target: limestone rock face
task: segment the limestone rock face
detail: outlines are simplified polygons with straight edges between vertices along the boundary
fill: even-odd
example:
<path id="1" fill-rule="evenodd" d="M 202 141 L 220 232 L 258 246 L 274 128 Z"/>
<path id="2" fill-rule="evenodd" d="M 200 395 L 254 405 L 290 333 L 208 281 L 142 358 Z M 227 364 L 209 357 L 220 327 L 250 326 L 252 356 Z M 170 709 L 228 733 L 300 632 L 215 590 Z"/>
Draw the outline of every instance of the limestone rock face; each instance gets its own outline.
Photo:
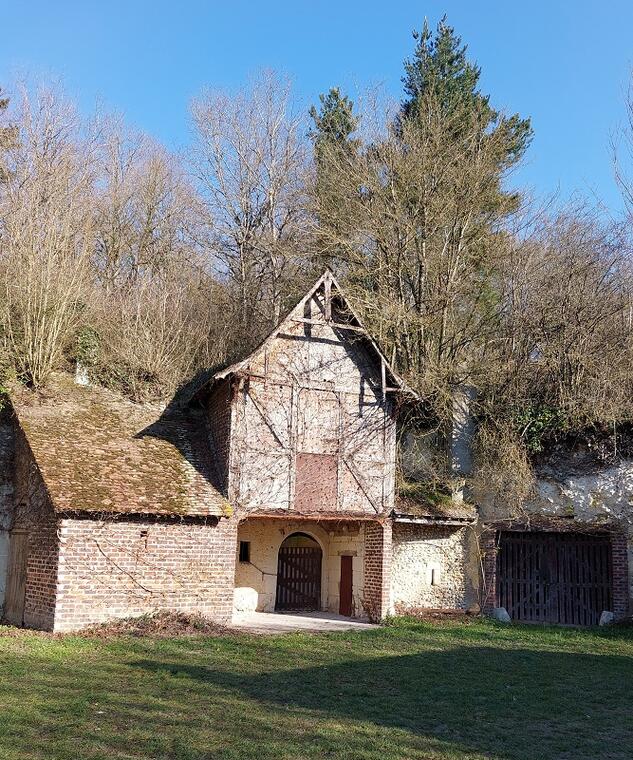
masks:
<path id="1" fill-rule="evenodd" d="M 603 611 L 600 617 L 599 624 L 601 626 L 609 625 L 613 623 L 615 618 L 614 613 L 610 611 Z"/>
<path id="2" fill-rule="evenodd" d="M 492 611 L 491 617 L 497 621 L 507 623 L 511 622 L 511 618 L 507 611 L 503 606 L 498 608 L 494 608 Z"/>

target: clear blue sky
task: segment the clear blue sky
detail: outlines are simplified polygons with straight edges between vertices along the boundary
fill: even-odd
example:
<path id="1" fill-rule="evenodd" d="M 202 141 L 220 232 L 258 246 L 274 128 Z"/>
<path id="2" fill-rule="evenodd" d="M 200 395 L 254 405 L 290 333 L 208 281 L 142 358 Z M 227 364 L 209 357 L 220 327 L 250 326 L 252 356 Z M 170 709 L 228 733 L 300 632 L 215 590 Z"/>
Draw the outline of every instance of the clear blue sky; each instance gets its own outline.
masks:
<path id="1" fill-rule="evenodd" d="M 576 190 L 599 199 L 614 211 L 621 207 L 610 164 L 609 137 L 623 117 L 623 93 L 633 60 L 633 0 L 534 0 L 522 3 L 499 0 L 424 2 L 389 0 L 258 1 L 232 0 L 127 0 L 31 0 L 27 2 L 0 0 L 2 35 L 0 46 L 0 85 L 16 73 L 61 77 L 87 112 L 99 98 L 134 124 L 174 147 L 187 141 L 187 103 L 205 85 L 234 88 L 261 67 L 278 69 L 290 75 L 300 97 L 309 102 L 332 85 L 342 84 L 350 93 L 381 82 L 392 95 L 399 95 L 403 59 L 414 49 L 410 30 L 421 27 L 425 15 L 434 24 L 444 12 L 468 45 L 470 54 L 483 68 L 482 84 L 496 106 L 532 117 L 536 136 L 518 180 L 543 196 L 559 189 L 564 198 Z"/>

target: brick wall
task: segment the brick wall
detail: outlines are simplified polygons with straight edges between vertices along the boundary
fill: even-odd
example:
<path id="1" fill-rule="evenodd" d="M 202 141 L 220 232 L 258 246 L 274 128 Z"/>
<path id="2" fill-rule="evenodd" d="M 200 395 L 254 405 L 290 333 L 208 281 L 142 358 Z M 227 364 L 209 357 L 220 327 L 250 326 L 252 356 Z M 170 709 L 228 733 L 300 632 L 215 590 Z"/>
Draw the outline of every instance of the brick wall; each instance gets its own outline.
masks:
<path id="1" fill-rule="evenodd" d="M 121 519 L 104 521 L 63 518 L 60 523 L 60 553 L 54 631 L 72 630 L 118 617 L 138 615 L 164 609 L 198 613 L 222 622 L 229 622 L 232 614 L 237 520 L 221 519 L 217 524 L 192 521 L 142 520 Z"/>
<path id="2" fill-rule="evenodd" d="M 391 568 L 392 552 L 392 523 L 387 521 L 382 524 L 378 522 L 367 523 L 365 527 L 364 578 L 364 604 L 367 615 L 373 620 L 380 620 L 391 612 L 390 603 Z"/>
<path id="3" fill-rule="evenodd" d="M 497 535 L 495 531 L 487 531 L 482 534 L 480 538 L 480 549 L 483 575 L 480 593 L 480 603 L 482 610 L 485 614 L 490 614 L 497 605 L 496 588 L 497 544 Z"/>
<path id="4" fill-rule="evenodd" d="M 13 478 L 14 456 L 14 430 L 12 422 L 8 420 L 0 419 L 0 610 L 3 604 L 6 585 L 9 539 L 9 531 L 13 517 L 13 503 L 14 485 Z"/>
<path id="5" fill-rule="evenodd" d="M 612 554 L 613 594 L 613 611 L 617 620 L 628 615 L 630 610 L 629 583 L 628 544 L 626 535 L 614 535 L 611 542 Z"/>
<path id="6" fill-rule="evenodd" d="M 15 498 L 15 509 L 13 529 L 26 531 L 28 535 L 23 623 L 27 627 L 40 628 L 46 630 L 52 629 L 56 602 L 57 554 L 58 545 L 57 528 L 58 524 L 49 500 L 43 480 L 34 462 L 23 433 L 18 428 L 15 438 L 15 465 L 14 476 Z M 15 568 L 8 567 L 8 572 L 16 572 Z"/>
<path id="7" fill-rule="evenodd" d="M 207 402 L 207 422 L 209 429 L 211 446 L 213 453 L 213 459 L 216 463 L 221 484 L 225 494 L 227 493 L 228 482 L 231 424 L 231 381 L 227 379 L 217 384 L 211 393 Z"/>

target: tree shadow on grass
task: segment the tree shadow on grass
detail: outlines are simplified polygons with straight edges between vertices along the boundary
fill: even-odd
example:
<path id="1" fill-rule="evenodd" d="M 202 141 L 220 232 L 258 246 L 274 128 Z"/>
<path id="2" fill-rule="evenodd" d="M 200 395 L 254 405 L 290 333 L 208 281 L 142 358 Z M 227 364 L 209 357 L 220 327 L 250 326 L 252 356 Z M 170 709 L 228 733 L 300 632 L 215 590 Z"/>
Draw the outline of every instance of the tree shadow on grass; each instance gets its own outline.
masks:
<path id="1" fill-rule="evenodd" d="M 633 742 L 633 699 L 630 686 L 633 678 L 633 661 L 625 656 L 496 649 L 491 647 L 459 647 L 454 649 L 352 661 L 246 675 L 219 669 L 142 659 L 131 666 L 168 675 L 175 682 L 185 678 L 207 688 L 221 688 L 241 697 L 267 704 L 271 711 L 298 709 L 319 712 L 323 720 L 350 720 L 349 733 L 363 723 L 403 731 L 423 741 L 419 748 L 445 745 L 462 758 L 474 752 L 484 756 L 530 760 L 537 758 L 607 758 L 621 760 L 630 759 Z"/>
<path id="2" fill-rule="evenodd" d="M 596 633 L 476 625 L 431 627 L 401 624 L 354 635 L 196 638 L 185 640 L 116 640 L 112 642 L 9 642 L 0 648 L 0 759 L 5 760 L 195 760 L 430 760 L 503 759 L 622 760 L 631 756 L 633 717 L 630 690 L 633 674 L 630 637 L 610 633 L 611 643 Z"/>

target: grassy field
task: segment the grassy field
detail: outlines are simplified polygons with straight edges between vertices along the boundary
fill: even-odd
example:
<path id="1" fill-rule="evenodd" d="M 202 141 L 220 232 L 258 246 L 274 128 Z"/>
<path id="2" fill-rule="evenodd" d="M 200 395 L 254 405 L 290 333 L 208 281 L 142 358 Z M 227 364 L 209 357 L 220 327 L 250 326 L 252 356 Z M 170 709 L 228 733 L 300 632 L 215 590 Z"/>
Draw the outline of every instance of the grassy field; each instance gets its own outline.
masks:
<path id="1" fill-rule="evenodd" d="M 386 760 L 422 758 L 627 759 L 633 755 L 633 632 L 625 630 L 593 631 L 497 625 L 487 622 L 429 624 L 402 621 L 378 630 L 322 635 L 297 634 L 274 637 L 229 636 L 217 638 L 146 639 L 122 638 L 111 640 L 42 637 L 37 635 L 0 636 L 0 759 L 7 760 L 102 758 L 159 759 L 296 760 L 306 758 Z"/>

